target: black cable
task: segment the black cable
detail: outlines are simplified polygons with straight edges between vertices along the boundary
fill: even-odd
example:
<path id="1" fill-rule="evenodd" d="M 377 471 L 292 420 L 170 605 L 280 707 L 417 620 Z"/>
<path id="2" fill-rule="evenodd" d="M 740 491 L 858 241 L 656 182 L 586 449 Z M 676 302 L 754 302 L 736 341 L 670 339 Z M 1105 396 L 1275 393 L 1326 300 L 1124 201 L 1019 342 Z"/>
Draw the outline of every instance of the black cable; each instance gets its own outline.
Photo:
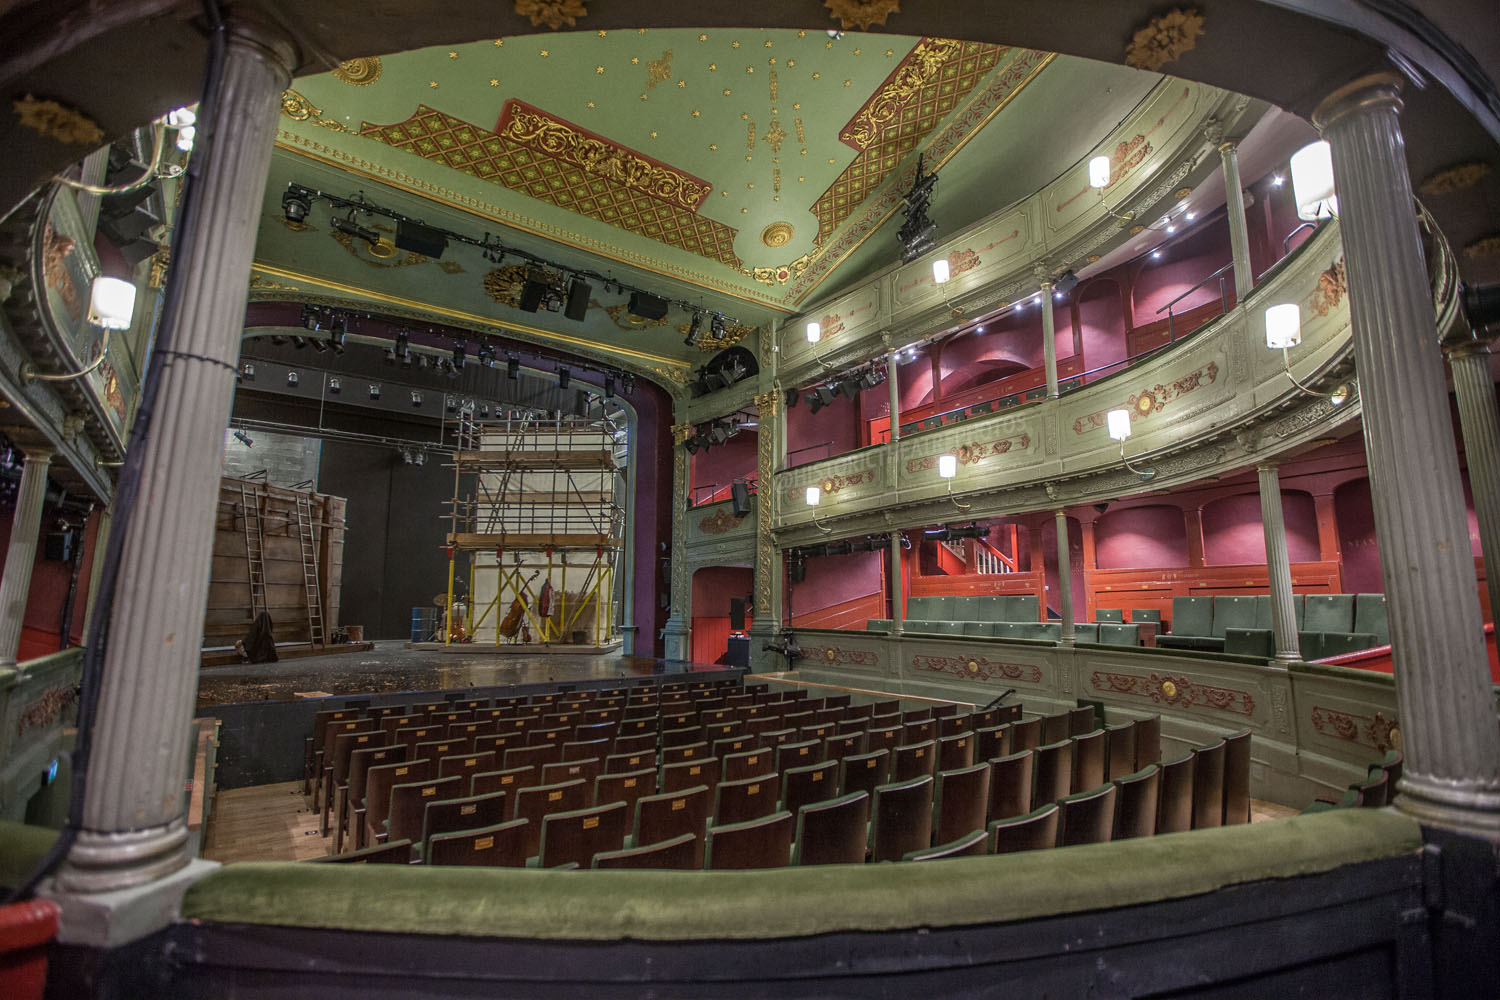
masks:
<path id="1" fill-rule="evenodd" d="M 92 745 L 109 636 L 109 629 L 124 543 L 140 490 L 144 457 L 164 365 L 173 353 L 164 339 L 173 333 L 173 322 L 180 307 L 181 287 L 176 278 L 182 261 L 192 259 L 196 236 L 192 213 L 202 163 L 212 157 L 217 124 L 217 104 L 227 40 L 227 28 L 216 0 L 204 0 L 210 43 L 199 113 L 197 140 L 199 155 L 189 160 L 179 201 L 179 217 L 166 283 L 166 296 L 158 326 L 158 340 L 149 362 L 112 507 L 114 524 L 107 542 L 82 667 L 76 741 L 72 755 L 72 779 L 67 820 L 58 837 L 31 875 L 5 899 L 7 904 L 32 898 L 38 886 L 67 856 L 81 827 Z"/>

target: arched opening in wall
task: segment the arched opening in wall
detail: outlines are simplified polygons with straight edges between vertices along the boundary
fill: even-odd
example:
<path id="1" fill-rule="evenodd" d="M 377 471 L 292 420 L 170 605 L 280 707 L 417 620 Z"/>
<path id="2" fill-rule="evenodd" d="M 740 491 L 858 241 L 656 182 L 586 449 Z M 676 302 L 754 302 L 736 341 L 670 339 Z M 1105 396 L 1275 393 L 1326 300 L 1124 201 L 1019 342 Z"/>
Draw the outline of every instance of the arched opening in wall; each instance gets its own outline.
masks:
<path id="1" fill-rule="evenodd" d="M 1339 485 L 1334 492 L 1334 503 L 1337 521 L 1341 559 L 1340 569 L 1343 589 L 1350 593 L 1384 593 L 1379 547 L 1376 536 L 1370 482 L 1368 478 L 1359 478 Z"/>
<path id="2" fill-rule="evenodd" d="M 721 565 L 701 567 L 692 574 L 691 660 L 703 664 L 729 664 L 731 637 L 748 629 L 751 621 L 753 604 L 753 570 L 750 566 Z"/>
<path id="3" fill-rule="evenodd" d="M 1215 499 L 1204 506 L 1202 516 L 1205 562 L 1209 566 L 1266 565 L 1265 538 L 1259 493 L 1245 493 Z M 1315 504 L 1310 494 L 1300 491 L 1283 491 L 1281 496 L 1289 559 L 1292 563 L 1316 561 L 1320 555 Z"/>
<path id="4" fill-rule="evenodd" d="M 1234 280 L 1230 264 L 1227 217 L 1221 211 L 1214 220 L 1203 223 L 1184 239 L 1170 242 L 1135 263 L 1131 285 L 1131 354 L 1136 354 L 1187 335 L 1234 306 Z"/>
<path id="5" fill-rule="evenodd" d="M 1146 505 L 1108 511 L 1095 521 L 1095 551 L 1097 568 L 1101 570 L 1181 568 L 1189 565 L 1185 522 L 1180 508 L 1168 505 Z"/>
<path id="6" fill-rule="evenodd" d="M 982 396 L 982 390 L 1010 376 L 1027 371 L 1027 366 L 1011 359 L 992 359 L 957 368 L 944 378 L 942 385 L 944 399 L 958 399 L 972 389 Z"/>

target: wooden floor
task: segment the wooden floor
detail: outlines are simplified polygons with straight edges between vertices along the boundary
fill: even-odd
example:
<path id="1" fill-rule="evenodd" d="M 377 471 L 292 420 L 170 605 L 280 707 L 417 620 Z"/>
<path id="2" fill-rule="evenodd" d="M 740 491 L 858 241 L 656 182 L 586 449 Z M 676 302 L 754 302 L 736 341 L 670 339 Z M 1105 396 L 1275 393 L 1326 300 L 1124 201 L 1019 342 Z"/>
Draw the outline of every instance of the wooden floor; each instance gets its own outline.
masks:
<path id="1" fill-rule="evenodd" d="M 333 837 L 319 837 L 317 817 L 307 806 L 298 781 L 223 791 L 217 794 L 203 853 L 206 859 L 222 862 L 251 861 L 294 861 L 323 856 L 332 850 Z M 1297 814 L 1298 810 L 1278 804 L 1251 799 L 1252 822 L 1260 822 Z"/>
<path id="2" fill-rule="evenodd" d="M 321 856 L 329 852 L 331 841 L 319 837 L 317 815 L 309 809 L 301 792 L 301 781 L 294 781 L 222 791 L 215 796 L 202 854 L 207 859 L 222 862 L 249 861 L 296 861 Z"/>

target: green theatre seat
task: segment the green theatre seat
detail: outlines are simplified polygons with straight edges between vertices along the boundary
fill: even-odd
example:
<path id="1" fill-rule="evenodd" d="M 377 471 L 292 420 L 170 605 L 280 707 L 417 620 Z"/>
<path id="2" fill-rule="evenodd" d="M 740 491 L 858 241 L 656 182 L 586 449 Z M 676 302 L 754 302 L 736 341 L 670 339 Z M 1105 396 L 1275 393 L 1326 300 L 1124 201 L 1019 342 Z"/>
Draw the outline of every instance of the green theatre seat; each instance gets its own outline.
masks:
<path id="1" fill-rule="evenodd" d="M 1039 610 L 1040 606 L 1037 596 L 1033 594 L 1026 595 L 1004 595 L 1000 597 L 1002 618 L 999 620 L 1008 621 L 1037 621 L 1040 617 Z"/>
<path id="2" fill-rule="evenodd" d="M 1095 617 L 1095 621 L 1101 623 L 1123 623 L 1124 619 L 1123 614 L 1123 609 L 1102 609 L 1096 609 Z"/>
<path id="3" fill-rule="evenodd" d="M 1162 619 L 1160 610 L 1156 609 L 1144 609 L 1137 608 L 1131 609 L 1130 616 L 1131 623 L 1143 623 L 1147 622 L 1154 623 L 1160 626 Z"/>
<path id="4" fill-rule="evenodd" d="M 1299 648 L 1302 658 L 1309 661 L 1320 659 L 1325 655 L 1323 651 L 1324 634 L 1320 632 L 1304 631 L 1298 631 Z"/>
<path id="5" fill-rule="evenodd" d="M 961 623 L 963 628 L 963 634 L 970 636 L 988 636 L 991 634 L 990 627 L 992 623 L 986 621 L 966 620 Z"/>
<path id="6" fill-rule="evenodd" d="M 866 631 L 873 632 L 889 633 L 892 628 L 892 620 L 888 619 L 867 619 Z"/>
<path id="7" fill-rule="evenodd" d="M 1174 597 L 1170 633 L 1158 637 L 1158 645 L 1169 648 L 1213 648 L 1216 644 L 1213 640 L 1213 621 L 1214 599 L 1210 597 Z"/>
<path id="8" fill-rule="evenodd" d="M 1223 638 L 1228 628 L 1256 628 L 1256 613 L 1257 597 L 1249 596 L 1216 596 L 1213 600 L 1213 617 L 1212 636 Z"/>
<path id="9" fill-rule="evenodd" d="M 1099 625 L 1092 623 L 1080 623 L 1075 625 L 1075 641 L 1082 643 L 1095 643 L 1099 642 Z"/>
<path id="10" fill-rule="evenodd" d="M 1099 643 L 1107 645 L 1128 646 L 1140 646 L 1140 638 L 1138 626 L 1134 624 L 1124 624 L 1102 623 L 1097 626 Z"/>
<path id="11" fill-rule="evenodd" d="M 1322 658 L 1360 651 L 1382 645 L 1373 633 L 1322 633 Z"/>
<path id="12" fill-rule="evenodd" d="M 1354 595 L 1344 594 L 1310 594 L 1305 597 L 1306 611 L 1302 628 L 1309 632 L 1336 633 L 1348 633 L 1354 631 L 1354 612 L 1355 604 Z"/>
<path id="13" fill-rule="evenodd" d="M 1269 628 L 1231 628 L 1226 631 L 1224 652 L 1231 654 L 1263 657 L 1267 659 L 1275 658 L 1274 632 Z"/>
<path id="14" fill-rule="evenodd" d="M 1387 608 L 1384 594 L 1356 594 L 1355 599 L 1355 613 L 1353 630 L 1358 633 L 1368 633 L 1374 635 L 1378 646 L 1390 644 Z"/>

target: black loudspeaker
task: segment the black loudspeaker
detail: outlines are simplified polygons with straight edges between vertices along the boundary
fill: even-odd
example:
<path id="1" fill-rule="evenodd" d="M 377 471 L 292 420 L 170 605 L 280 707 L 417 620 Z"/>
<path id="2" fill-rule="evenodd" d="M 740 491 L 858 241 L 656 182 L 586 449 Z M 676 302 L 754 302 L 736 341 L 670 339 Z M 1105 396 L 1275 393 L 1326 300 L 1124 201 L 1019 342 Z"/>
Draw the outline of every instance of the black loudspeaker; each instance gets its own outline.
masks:
<path id="1" fill-rule="evenodd" d="M 730 626 L 732 631 L 744 631 L 746 627 L 746 601 L 742 598 L 730 598 Z"/>
<path id="2" fill-rule="evenodd" d="M 527 280 L 524 284 L 519 297 L 519 308 L 523 311 L 531 313 L 537 312 L 544 296 L 548 289 L 547 283 L 531 280 Z"/>
<path id="3" fill-rule="evenodd" d="M 67 562 L 72 560 L 76 536 L 74 532 L 70 530 L 47 533 L 44 539 L 44 556 L 47 560 Z"/>
<path id="4" fill-rule="evenodd" d="M 592 289 L 591 284 L 576 278 L 570 285 L 564 310 L 565 317 L 571 320 L 578 321 L 584 320 L 589 305 Z"/>
<path id="5" fill-rule="evenodd" d="M 634 292 L 630 297 L 628 307 L 629 313 L 647 319 L 656 320 L 663 319 L 666 315 L 668 307 L 668 300 L 643 292 Z"/>
<path id="6" fill-rule="evenodd" d="M 409 221 L 398 220 L 394 245 L 399 249 L 417 253 L 433 259 L 440 258 L 446 249 L 447 239 L 443 233 L 430 227 Z"/>
<path id="7" fill-rule="evenodd" d="M 750 495 L 747 484 L 740 482 L 734 482 L 731 487 L 732 497 L 732 510 L 735 517 L 742 518 L 750 514 Z"/>

